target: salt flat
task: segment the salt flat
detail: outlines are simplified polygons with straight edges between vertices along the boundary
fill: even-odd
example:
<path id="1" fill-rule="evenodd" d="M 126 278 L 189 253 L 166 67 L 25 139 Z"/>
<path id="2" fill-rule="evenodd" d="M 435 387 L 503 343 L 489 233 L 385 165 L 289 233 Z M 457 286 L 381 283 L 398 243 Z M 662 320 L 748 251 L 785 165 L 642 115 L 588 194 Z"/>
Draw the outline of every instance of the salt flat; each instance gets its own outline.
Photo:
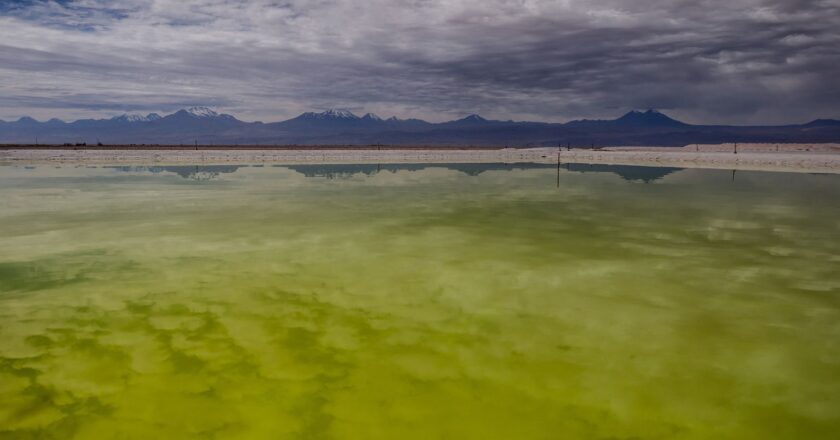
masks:
<path id="1" fill-rule="evenodd" d="M 293 147 L 273 148 L 219 147 L 191 149 L 172 147 L 95 149 L 83 148 L 77 149 L 25 148 L 0 150 L 0 163 L 17 164 L 150 164 L 229 164 L 274 163 L 278 164 L 331 163 L 485 163 L 493 162 L 581 163 L 747 170 L 840 173 L 840 144 L 745 144 L 697 145 L 693 144 L 683 147 L 611 147 L 588 149 L 544 148 L 513 148 L 495 149 L 415 147 L 372 147 L 368 149 L 356 147 Z"/>

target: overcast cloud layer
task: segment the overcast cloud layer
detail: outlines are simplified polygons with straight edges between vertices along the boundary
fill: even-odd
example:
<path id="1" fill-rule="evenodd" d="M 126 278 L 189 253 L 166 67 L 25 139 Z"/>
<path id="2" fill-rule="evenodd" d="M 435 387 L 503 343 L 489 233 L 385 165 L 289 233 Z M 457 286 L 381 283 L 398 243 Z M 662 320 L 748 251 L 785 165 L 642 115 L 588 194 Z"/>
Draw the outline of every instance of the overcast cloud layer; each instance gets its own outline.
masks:
<path id="1" fill-rule="evenodd" d="M 575 118 L 614 117 L 632 108 L 656 108 L 693 123 L 795 123 L 821 117 L 840 117 L 840 0 L 412 0 L 396 1 L 374 0 L 190 0 L 85 0 L 77 1 L 0 1 L 0 118 L 8 120 L 24 115 L 61 118 L 104 117 L 124 113 L 167 112 L 191 105 L 208 105 L 246 120 L 279 121 L 303 112 L 332 107 L 440 121 L 475 112 L 496 119 L 563 121 Z"/>

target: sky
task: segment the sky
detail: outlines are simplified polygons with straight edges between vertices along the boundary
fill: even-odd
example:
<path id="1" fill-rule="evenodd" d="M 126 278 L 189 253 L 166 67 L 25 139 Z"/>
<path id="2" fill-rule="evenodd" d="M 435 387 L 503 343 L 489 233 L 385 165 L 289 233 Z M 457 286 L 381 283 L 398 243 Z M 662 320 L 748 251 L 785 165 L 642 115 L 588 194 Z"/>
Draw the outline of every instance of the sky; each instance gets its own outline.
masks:
<path id="1" fill-rule="evenodd" d="M 247 121 L 280 121 L 304 112 L 338 108 L 383 116 L 415 117 L 437 122 L 476 113 L 488 118 L 561 122 L 582 118 L 615 118 L 629 110 L 654 108 L 687 122 L 723 124 L 781 124 L 840 117 L 840 0 L 240 0 L 131 0 L 27 1 L 0 0 L 0 119 L 11 120 L 26 115 L 42 119 L 56 117 L 67 120 L 149 112 L 168 113 L 188 106 L 208 106 Z"/>

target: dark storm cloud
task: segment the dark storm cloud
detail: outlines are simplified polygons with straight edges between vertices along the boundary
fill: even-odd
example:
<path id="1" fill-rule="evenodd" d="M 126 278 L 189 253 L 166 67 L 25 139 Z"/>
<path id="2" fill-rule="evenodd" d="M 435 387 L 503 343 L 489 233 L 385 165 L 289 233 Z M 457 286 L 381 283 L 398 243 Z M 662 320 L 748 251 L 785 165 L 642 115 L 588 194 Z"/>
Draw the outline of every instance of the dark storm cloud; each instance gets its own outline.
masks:
<path id="1" fill-rule="evenodd" d="M 632 108 L 658 108 L 695 122 L 773 123 L 803 121 L 817 117 L 840 117 L 840 1 L 789 0 L 621 1 L 584 1 L 492 0 L 373 2 L 336 1 L 236 1 L 90 0 L 74 2 L 22 2 L 0 10 L 0 117 L 30 113 L 68 117 L 137 109 L 167 111 L 189 103 L 216 105 L 247 119 L 278 120 L 306 110 L 339 107 L 439 120 L 475 111 L 496 118 L 559 120 L 580 117 L 610 117 Z"/>

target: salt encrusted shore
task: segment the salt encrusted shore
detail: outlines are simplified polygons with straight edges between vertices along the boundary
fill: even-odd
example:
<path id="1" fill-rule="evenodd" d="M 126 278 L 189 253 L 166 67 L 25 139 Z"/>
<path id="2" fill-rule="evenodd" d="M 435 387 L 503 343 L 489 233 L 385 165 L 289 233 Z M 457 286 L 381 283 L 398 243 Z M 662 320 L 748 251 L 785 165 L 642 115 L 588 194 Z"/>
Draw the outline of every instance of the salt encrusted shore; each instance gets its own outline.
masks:
<path id="1" fill-rule="evenodd" d="M 612 147 L 600 149 L 532 148 L 485 149 L 372 147 L 368 149 L 335 147 L 310 149 L 306 147 L 275 149 L 215 148 L 209 149 L 52 149 L 36 148 L 0 149 L 0 164 L 14 165 L 53 164 L 141 164 L 145 165 L 192 164 L 263 164 L 348 163 L 555 163 L 579 163 L 700 168 L 801 172 L 840 173 L 840 144 L 749 144 L 693 145 L 682 147 Z"/>

